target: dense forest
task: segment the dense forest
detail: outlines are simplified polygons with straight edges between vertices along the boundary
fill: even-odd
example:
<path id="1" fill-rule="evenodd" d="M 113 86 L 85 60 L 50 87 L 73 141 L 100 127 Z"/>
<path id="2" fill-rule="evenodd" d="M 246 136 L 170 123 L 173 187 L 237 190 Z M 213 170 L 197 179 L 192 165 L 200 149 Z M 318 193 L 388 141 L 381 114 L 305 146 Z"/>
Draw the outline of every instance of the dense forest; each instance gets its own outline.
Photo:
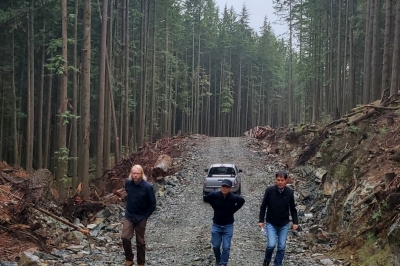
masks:
<path id="1" fill-rule="evenodd" d="M 289 27 L 284 37 L 276 37 L 266 16 L 262 29 L 256 31 L 249 26 L 250 14 L 244 4 L 240 13 L 227 6 L 220 11 L 213 0 L 97 0 L 1 0 L 0 5 L 1 54 L 0 61 L 0 159 L 27 169 L 49 168 L 53 171 L 60 187 L 67 185 L 75 187 L 83 181 L 83 193 L 88 196 L 89 175 L 100 177 L 106 169 L 147 142 L 180 133 L 197 133 L 215 136 L 240 136 L 245 131 L 257 125 L 269 125 L 275 127 L 333 119 L 344 115 L 358 104 L 364 104 L 387 97 L 399 90 L 400 22 L 400 0 L 274 0 L 274 6 L 267 6 L 260 1 L 260 8 L 272 8 Z"/>

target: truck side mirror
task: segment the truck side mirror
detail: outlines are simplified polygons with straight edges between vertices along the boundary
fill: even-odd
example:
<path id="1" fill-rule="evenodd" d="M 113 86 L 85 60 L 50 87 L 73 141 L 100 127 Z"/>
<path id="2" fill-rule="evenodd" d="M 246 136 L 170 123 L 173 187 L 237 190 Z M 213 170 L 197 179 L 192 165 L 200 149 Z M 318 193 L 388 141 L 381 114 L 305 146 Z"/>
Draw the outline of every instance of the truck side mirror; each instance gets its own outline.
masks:
<path id="1" fill-rule="evenodd" d="M 207 172 L 208 170 L 209 169 L 205 169 L 204 172 Z"/>
<path id="2" fill-rule="evenodd" d="M 242 169 L 239 169 L 238 171 L 239 173 L 243 172 Z"/>

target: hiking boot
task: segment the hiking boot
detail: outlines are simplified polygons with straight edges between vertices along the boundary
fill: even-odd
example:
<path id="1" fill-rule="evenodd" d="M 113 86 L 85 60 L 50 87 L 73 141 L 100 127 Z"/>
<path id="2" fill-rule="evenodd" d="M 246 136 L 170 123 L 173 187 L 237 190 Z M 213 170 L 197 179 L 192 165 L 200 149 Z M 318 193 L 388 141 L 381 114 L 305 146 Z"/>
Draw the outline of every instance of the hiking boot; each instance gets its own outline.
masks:
<path id="1" fill-rule="evenodd" d="M 133 261 L 127 261 L 129 260 L 125 261 L 125 266 L 133 266 Z"/>

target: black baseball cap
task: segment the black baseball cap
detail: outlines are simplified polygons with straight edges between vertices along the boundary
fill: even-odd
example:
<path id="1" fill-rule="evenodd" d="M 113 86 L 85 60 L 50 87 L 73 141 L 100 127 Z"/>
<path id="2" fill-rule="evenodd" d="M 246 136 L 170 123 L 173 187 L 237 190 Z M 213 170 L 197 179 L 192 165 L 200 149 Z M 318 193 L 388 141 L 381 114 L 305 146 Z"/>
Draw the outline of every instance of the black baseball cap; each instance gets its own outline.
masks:
<path id="1" fill-rule="evenodd" d="M 221 186 L 225 186 L 232 187 L 232 182 L 228 179 L 224 179 L 221 184 Z"/>

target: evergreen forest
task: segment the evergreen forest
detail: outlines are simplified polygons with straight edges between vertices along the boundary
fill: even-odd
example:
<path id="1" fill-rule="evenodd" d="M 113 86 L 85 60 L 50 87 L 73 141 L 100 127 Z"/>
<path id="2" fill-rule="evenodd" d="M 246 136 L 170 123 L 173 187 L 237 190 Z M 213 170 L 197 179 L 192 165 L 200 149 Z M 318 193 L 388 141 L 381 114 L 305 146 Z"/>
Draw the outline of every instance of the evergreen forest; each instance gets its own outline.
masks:
<path id="1" fill-rule="evenodd" d="M 274 0 L 273 7 L 260 2 L 260 8 L 274 10 L 284 24 L 288 24 L 288 32 L 283 36 L 276 36 L 267 17 L 261 30 L 249 27 L 250 14 L 244 3 L 239 13 L 227 5 L 221 11 L 212 0 L 0 0 L 0 11 L 0 160 L 25 168 L 28 172 L 40 168 L 51 169 L 61 189 L 67 184 L 75 189 L 82 182 L 84 196 L 88 196 L 89 176 L 99 177 L 121 159 L 134 152 L 147 142 L 179 134 L 199 133 L 214 136 L 240 136 L 249 129 L 259 125 L 276 127 L 333 120 L 343 116 L 358 105 L 386 99 L 398 92 L 400 72 L 400 0 Z"/>

